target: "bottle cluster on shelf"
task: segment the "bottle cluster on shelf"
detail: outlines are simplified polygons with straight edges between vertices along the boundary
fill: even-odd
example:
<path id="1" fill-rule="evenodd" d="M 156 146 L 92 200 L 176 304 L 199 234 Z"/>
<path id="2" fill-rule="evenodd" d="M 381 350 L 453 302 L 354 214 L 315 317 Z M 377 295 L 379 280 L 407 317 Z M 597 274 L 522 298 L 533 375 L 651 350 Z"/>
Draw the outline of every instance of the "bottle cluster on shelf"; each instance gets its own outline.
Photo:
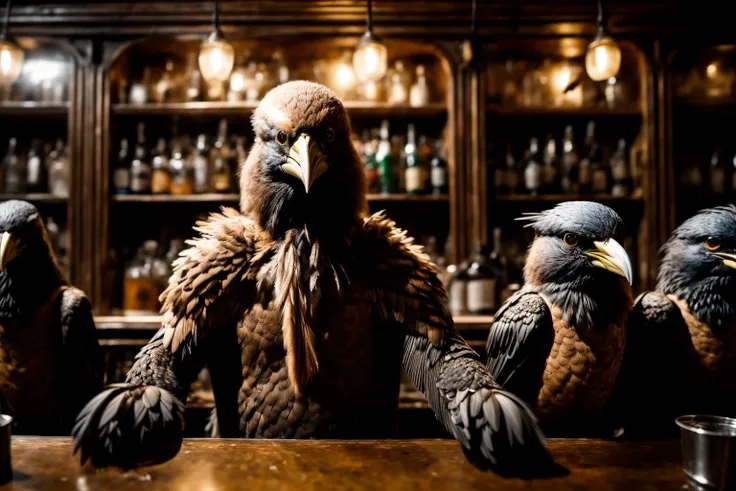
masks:
<path id="1" fill-rule="evenodd" d="M 330 87 L 344 100 L 384 101 L 393 104 L 420 107 L 429 104 L 432 98 L 425 65 L 416 63 L 411 71 L 408 67 L 409 61 L 396 60 L 382 80 L 360 82 L 354 71 L 350 52 L 345 52 L 337 59 L 319 59 L 307 65 L 289 66 L 283 52 L 278 50 L 273 52 L 270 59 L 259 58 L 248 50 L 244 50 L 237 58 L 228 81 L 205 81 L 198 68 L 196 53 L 189 53 L 185 66 L 178 66 L 174 59 L 166 60 L 162 67 L 148 66 L 144 67 L 138 78 L 132 82 L 121 76 L 117 81 L 117 102 L 135 104 L 208 101 L 249 102 L 256 103 L 272 88 L 289 80 L 300 79 L 314 80 Z"/>
<path id="2" fill-rule="evenodd" d="M 501 64 L 493 62 L 489 67 L 489 95 L 492 100 L 496 100 L 506 105 L 535 108 L 562 107 L 576 108 L 587 107 L 601 107 L 615 108 L 627 106 L 632 100 L 627 82 L 620 76 L 614 77 L 602 83 L 596 82 L 587 77 L 583 66 L 569 61 L 555 62 L 546 58 L 541 63 L 528 60 L 508 60 Z"/>
<path id="3" fill-rule="evenodd" d="M 723 99 L 733 97 L 736 78 L 736 73 L 733 68 L 729 63 L 724 63 L 725 60 L 712 59 L 708 62 L 692 66 L 686 74 L 679 74 L 675 76 L 675 89 L 678 97 L 702 97 L 718 99 Z"/>
<path id="4" fill-rule="evenodd" d="M 56 197 L 65 198 L 69 197 L 71 168 L 66 145 L 62 139 L 58 139 L 54 142 L 42 142 L 37 139 L 32 139 L 27 147 L 21 147 L 16 138 L 10 138 L 5 155 L 0 166 L 0 182 L 2 186 L 2 192 L 7 194 L 48 193 Z"/>
<path id="5" fill-rule="evenodd" d="M 729 194 L 736 193 L 736 155 L 727 151 L 725 145 L 718 144 L 708 158 L 702 159 L 696 157 L 690 159 L 680 176 L 680 183 L 685 190 L 707 191 L 714 196 L 722 196 Z"/>
<path id="6" fill-rule="evenodd" d="M 115 194 L 157 194 L 190 195 L 200 193 L 230 193 L 237 192 L 238 187 L 236 175 L 239 166 L 247 157 L 245 138 L 228 134 L 228 121 L 222 118 L 215 141 L 210 145 L 206 134 L 200 134 L 193 140 L 188 136 L 175 136 L 169 141 L 159 137 L 155 146 L 150 146 L 147 139 L 145 123 L 137 124 L 137 133 L 135 147 L 132 153 L 127 138 L 121 140 L 113 173 L 113 185 Z"/>
<path id="7" fill-rule="evenodd" d="M 444 141 L 440 138 L 434 140 L 424 135 L 418 135 L 414 124 L 408 124 L 406 135 L 392 134 L 389 121 L 383 120 L 380 129 L 364 130 L 361 140 L 354 142 L 362 159 L 369 193 L 390 194 L 397 193 L 442 195 L 448 193 L 448 169 Z"/>
<path id="8" fill-rule="evenodd" d="M 167 250 L 162 248 L 156 240 L 147 240 L 139 246 L 134 257 L 125 267 L 123 283 L 123 309 L 126 315 L 154 314 L 159 311 L 160 305 L 158 298 L 161 292 L 165 289 L 172 272 L 171 266 L 173 262 L 184 248 L 184 241 L 180 239 L 172 239 Z"/>
<path id="9" fill-rule="evenodd" d="M 46 52 L 34 53 L 27 53 L 20 76 L 12 85 L 0 83 L 0 104 L 9 101 L 29 101 L 55 104 L 59 104 L 68 100 L 68 81 L 72 73 L 72 63 L 63 55 L 59 53 Z M 2 61 L 3 65 L 6 61 L 3 57 Z"/>
<path id="10" fill-rule="evenodd" d="M 532 137 L 527 148 L 521 157 L 514 154 L 512 146 L 507 144 L 504 162 L 496 162 L 492 153 L 489 159 L 488 170 L 492 172 L 496 194 L 500 195 L 521 193 L 534 195 L 547 194 L 609 194 L 615 197 L 626 197 L 636 193 L 639 186 L 639 169 L 630 163 L 627 143 L 625 139 L 619 139 L 616 149 L 612 152 L 605 152 L 596 138 L 595 123 L 591 120 L 587 126 L 586 136 L 581 150 L 576 143 L 572 126 L 567 126 L 560 145 L 552 135 L 548 135 L 542 144 L 538 138 Z"/>

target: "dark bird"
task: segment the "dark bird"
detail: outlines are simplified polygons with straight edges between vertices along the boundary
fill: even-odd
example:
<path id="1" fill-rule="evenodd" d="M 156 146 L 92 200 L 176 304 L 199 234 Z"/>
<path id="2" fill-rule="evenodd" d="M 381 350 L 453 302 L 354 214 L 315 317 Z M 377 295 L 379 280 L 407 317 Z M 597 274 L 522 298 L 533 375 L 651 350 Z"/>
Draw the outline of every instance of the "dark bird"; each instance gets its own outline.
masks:
<path id="1" fill-rule="evenodd" d="M 97 339 L 90 304 L 83 292 L 70 285 L 64 278 L 60 270 L 41 217 L 34 206 L 27 202 L 14 200 L 0 203 L 0 394 L 4 399 L 3 412 L 11 412 L 15 419 L 15 432 L 42 435 L 68 435 L 76 415 L 88 400 L 102 389 L 103 358 Z"/>
<path id="2" fill-rule="evenodd" d="M 84 461 L 90 458 L 94 464 L 134 465 L 163 456 L 152 454 L 152 449 L 169 444 L 182 427 L 181 404 L 202 364 L 209 366 L 218 416 L 212 425 L 225 437 L 286 438 L 380 438 L 394 433 L 401 366 L 425 395 L 440 421 L 453 433 L 474 460 L 505 472 L 515 466 L 524 468 L 532 456 L 546 455 L 533 414 L 516 396 L 499 388 L 477 355 L 456 332 L 445 304 L 446 295 L 427 254 L 381 213 L 366 218 L 366 189 L 360 160 L 350 140 L 350 123 L 343 105 L 328 88 L 301 80 L 276 87 L 264 98 L 251 119 L 256 138 L 248 158 L 241 168 L 241 212 L 227 209 L 198 224 L 199 235 L 177 261 L 168 287 L 162 295 L 164 325 L 140 354 L 127 378 L 128 388 L 116 388 L 90 403 L 81 413 L 74 433 Z"/>
<path id="3" fill-rule="evenodd" d="M 670 436 L 678 430 L 673 421 L 676 416 L 692 412 L 736 416 L 736 400 L 733 396 L 736 386 L 736 206 L 730 205 L 704 210 L 687 220 L 677 228 L 663 247 L 656 290 L 644 293 L 638 298 L 627 325 L 627 333 L 630 339 L 622 369 L 619 411 L 625 414 L 623 424 L 626 437 L 655 437 Z"/>
<path id="4" fill-rule="evenodd" d="M 572 435 L 590 432 L 603 415 L 604 406 L 615 382 L 623 355 L 625 340 L 625 319 L 633 304 L 631 291 L 632 269 L 628 255 L 614 238 L 621 223 L 619 216 L 607 206 L 591 202 L 566 202 L 544 212 L 523 217 L 537 234 L 529 250 L 524 270 L 525 285 L 500 308 L 492 324 L 487 344 L 487 367 L 499 383 L 532 405 L 545 430 L 551 434 Z"/>

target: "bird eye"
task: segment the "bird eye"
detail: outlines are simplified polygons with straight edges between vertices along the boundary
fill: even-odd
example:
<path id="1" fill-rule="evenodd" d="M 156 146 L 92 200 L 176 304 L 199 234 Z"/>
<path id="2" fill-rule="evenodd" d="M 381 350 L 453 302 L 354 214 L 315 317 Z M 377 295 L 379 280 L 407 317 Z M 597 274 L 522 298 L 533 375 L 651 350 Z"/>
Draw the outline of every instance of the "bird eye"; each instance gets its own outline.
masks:
<path id="1" fill-rule="evenodd" d="M 331 128 L 327 128 L 325 132 L 325 140 L 328 144 L 329 143 L 333 142 L 335 138 L 335 133 L 333 129 Z"/>
<path id="2" fill-rule="evenodd" d="M 705 240 L 704 244 L 707 250 L 711 251 L 715 251 L 721 248 L 721 244 L 720 240 L 714 237 L 709 237 Z"/>
<path id="3" fill-rule="evenodd" d="M 288 140 L 288 136 L 286 132 L 282 130 L 276 134 L 276 138 L 277 142 L 281 145 L 285 145 L 286 144 Z"/>
<path id="4" fill-rule="evenodd" d="M 563 237 L 563 242 L 569 247 L 573 247 L 577 245 L 579 240 L 577 235 L 573 233 L 566 233 Z"/>

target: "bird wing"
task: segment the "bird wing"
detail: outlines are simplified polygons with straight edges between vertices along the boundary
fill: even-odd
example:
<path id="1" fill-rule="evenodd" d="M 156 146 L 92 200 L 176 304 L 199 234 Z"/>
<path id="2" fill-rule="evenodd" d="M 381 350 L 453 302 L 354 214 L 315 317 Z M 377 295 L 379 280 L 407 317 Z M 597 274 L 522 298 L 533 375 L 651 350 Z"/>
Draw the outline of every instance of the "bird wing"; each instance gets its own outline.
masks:
<path id="1" fill-rule="evenodd" d="M 173 264 L 174 269 L 167 288 L 159 298 L 163 305 L 163 345 L 174 353 L 184 346 L 191 350 L 191 341 L 197 342 L 199 331 L 213 325 L 235 319 L 255 302 L 258 291 L 264 291 L 263 284 L 272 275 L 260 274 L 273 254 L 272 243 L 253 221 L 231 208 L 223 208 L 222 213 L 212 214 L 208 220 L 197 222 L 196 230 L 201 236 L 186 242 L 189 246 Z"/>
<path id="2" fill-rule="evenodd" d="M 518 466 L 531 467 L 542 458 L 548 458 L 542 444 L 543 436 L 530 409 L 517 397 L 499 386 L 475 353 L 455 330 L 452 318 L 445 306 L 446 293 L 427 255 L 393 222 L 379 213 L 366 219 L 361 236 L 352 240 L 358 264 L 362 265 L 361 276 L 371 288 L 371 295 L 381 327 L 404 327 L 403 368 L 416 387 L 423 392 L 437 417 L 460 442 L 471 461 L 477 465 L 490 467 L 500 473 L 520 473 Z"/>
<path id="3" fill-rule="evenodd" d="M 88 401 L 102 390 L 104 367 L 104 360 L 103 353 L 99 345 L 90 302 L 82 291 L 70 286 L 62 291 L 60 297 L 60 324 L 61 328 L 64 375 L 65 423 L 70 428 L 78 412 Z"/>
<path id="4" fill-rule="evenodd" d="M 530 402 L 534 402 L 541 387 L 543 370 L 554 340 L 554 333 L 550 309 L 542 297 L 537 293 L 522 290 L 511 297 L 501 308 L 496 315 L 490 330 L 486 348 L 487 356 L 487 367 L 498 383 Z"/>
<path id="5" fill-rule="evenodd" d="M 627 339 L 621 369 L 610 399 L 608 408 L 609 418 L 623 426 L 626 436 L 643 437 L 659 437 L 671 435 L 677 429 L 673 422 L 676 416 L 685 412 L 687 404 L 686 388 L 693 369 L 697 366 L 696 357 L 687 327 L 679 309 L 663 292 L 646 292 L 639 296 L 628 318 L 626 329 Z"/>

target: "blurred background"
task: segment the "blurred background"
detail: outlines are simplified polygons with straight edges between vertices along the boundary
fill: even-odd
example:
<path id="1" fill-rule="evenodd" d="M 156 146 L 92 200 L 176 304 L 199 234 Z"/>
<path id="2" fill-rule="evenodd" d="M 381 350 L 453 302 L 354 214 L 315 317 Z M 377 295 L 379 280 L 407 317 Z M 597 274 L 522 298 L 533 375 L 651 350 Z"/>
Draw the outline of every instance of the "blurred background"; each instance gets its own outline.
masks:
<path id="1" fill-rule="evenodd" d="M 249 115 L 269 89 L 288 80 L 305 79 L 325 84 L 340 96 L 351 118 L 354 143 L 364 163 L 371 211 L 384 210 L 427 248 L 450 293 L 449 306 L 464 337 L 482 354 L 493 313 L 520 285 L 525 253 L 532 235 L 513 219 L 573 199 L 589 199 L 612 206 L 626 222 L 621 239 L 635 266 L 635 291 L 651 288 L 656 280 L 657 251 L 676 225 L 701 208 L 733 201 L 736 190 L 736 143 L 729 137 L 736 108 L 736 40 L 719 3 L 678 1 L 392 1 L 231 1 L 215 2 L 210 1 L 156 2 L 11 2 L 2 10 L 0 53 L 0 200 L 23 198 L 39 207 L 66 275 L 92 299 L 107 361 L 106 383 L 122 381 L 136 353 L 160 326 L 158 297 L 195 221 L 224 206 L 238 206 L 238 169 L 253 141 Z M 402 436 L 427 436 L 438 429 L 421 396 L 408 386 L 402 391 Z M 188 417 L 200 421 L 214 402 L 204 372 L 190 397 Z"/>

